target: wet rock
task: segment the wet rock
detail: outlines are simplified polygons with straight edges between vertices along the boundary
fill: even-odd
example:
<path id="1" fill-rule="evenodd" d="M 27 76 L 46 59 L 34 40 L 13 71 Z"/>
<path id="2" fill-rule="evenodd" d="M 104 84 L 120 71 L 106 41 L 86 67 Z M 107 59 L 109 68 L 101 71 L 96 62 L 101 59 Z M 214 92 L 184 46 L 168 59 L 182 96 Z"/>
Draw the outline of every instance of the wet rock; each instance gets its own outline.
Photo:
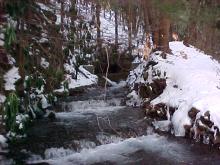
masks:
<path id="1" fill-rule="evenodd" d="M 56 116 L 54 112 L 50 112 L 47 117 L 48 118 L 51 120 L 55 120 L 56 118 Z"/>

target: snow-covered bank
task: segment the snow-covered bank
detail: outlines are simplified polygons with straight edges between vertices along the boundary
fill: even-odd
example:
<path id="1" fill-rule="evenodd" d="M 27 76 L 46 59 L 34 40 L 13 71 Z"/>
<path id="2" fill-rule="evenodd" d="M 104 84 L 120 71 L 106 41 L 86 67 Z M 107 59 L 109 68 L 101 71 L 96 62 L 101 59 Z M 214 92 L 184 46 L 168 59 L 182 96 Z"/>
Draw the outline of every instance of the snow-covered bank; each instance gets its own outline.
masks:
<path id="1" fill-rule="evenodd" d="M 69 63 L 65 63 L 64 66 L 66 73 L 65 77 L 66 77 L 64 81 L 62 82 L 63 86 L 59 89 L 55 90 L 55 92 L 61 93 L 66 91 L 67 89 L 65 89 L 65 82 L 68 83 L 68 89 L 72 89 L 79 87 L 89 86 L 94 85 L 98 83 L 98 76 L 95 75 L 86 70 L 83 66 L 79 66 L 78 70 L 79 70 L 77 74 L 75 67 L 76 68 L 73 63 L 77 61 L 76 60 L 75 57 L 72 57 Z"/>
<path id="2" fill-rule="evenodd" d="M 173 129 L 176 136 L 184 136 L 186 132 L 186 127 L 189 127 L 190 133 L 193 132 L 195 138 L 198 138 L 201 134 L 204 135 L 209 132 L 215 133 L 215 140 L 219 133 L 215 126 L 220 127 L 220 109 L 219 111 L 220 103 L 220 64 L 209 56 L 192 46 L 187 47 L 181 42 L 170 42 L 170 49 L 172 50 L 172 54 L 167 54 L 166 58 L 162 57 L 161 52 L 156 52 L 152 54 L 147 62 L 143 62 L 134 70 L 129 75 L 127 82 L 131 89 L 140 95 L 140 84 L 147 86 L 152 93 L 154 93 L 153 86 L 154 81 L 162 79 L 166 80 L 166 88 L 155 98 L 146 98 L 142 99 L 142 102 L 150 102 L 151 106 L 155 106 L 162 103 L 169 107 L 175 108 L 174 114 L 166 113 L 167 119 L 171 120 Z M 139 85 L 139 89 L 135 91 L 137 84 Z M 168 107 L 166 108 L 166 112 L 170 112 Z M 149 63 L 153 63 L 153 65 L 149 65 Z M 209 141 L 211 137 L 207 137 Z"/>

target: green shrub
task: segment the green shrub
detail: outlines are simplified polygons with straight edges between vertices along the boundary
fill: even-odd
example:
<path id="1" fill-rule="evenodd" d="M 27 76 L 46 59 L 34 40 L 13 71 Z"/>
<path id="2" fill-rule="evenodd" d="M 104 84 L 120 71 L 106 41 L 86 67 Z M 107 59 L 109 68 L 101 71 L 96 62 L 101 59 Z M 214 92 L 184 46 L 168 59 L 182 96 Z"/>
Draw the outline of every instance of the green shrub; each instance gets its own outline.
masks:
<path id="1" fill-rule="evenodd" d="M 6 49 L 10 49 L 11 45 L 16 41 L 16 35 L 15 28 L 11 25 L 9 26 L 7 26 L 6 29 L 5 34 L 4 32 L 5 40 L 4 45 Z"/>
<path id="2" fill-rule="evenodd" d="M 16 94 L 15 93 L 11 93 L 6 99 L 4 107 L 5 113 L 5 117 L 6 127 L 7 131 L 15 132 L 16 126 L 16 116 L 19 110 L 19 100 Z"/>

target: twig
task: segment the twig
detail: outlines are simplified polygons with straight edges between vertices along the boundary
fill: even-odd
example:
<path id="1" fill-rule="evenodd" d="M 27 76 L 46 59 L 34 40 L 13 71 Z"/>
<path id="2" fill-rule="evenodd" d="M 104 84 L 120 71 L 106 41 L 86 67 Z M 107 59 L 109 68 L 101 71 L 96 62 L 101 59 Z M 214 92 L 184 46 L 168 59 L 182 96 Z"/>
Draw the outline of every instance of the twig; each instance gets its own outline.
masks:
<path id="1" fill-rule="evenodd" d="M 96 115 L 97 123 L 99 128 L 102 133 L 103 131 L 103 130 L 100 125 L 99 121 L 99 117 Z"/>
<path id="2" fill-rule="evenodd" d="M 106 74 L 105 78 L 106 76 L 105 87 L 105 93 L 104 100 L 106 101 L 107 85 L 107 80 L 109 67 L 109 56 L 108 51 L 106 46 L 105 51 L 106 49 L 107 63 L 107 67 Z"/>
<path id="3" fill-rule="evenodd" d="M 108 123 L 110 128 L 117 134 L 121 137 L 121 134 L 112 127 L 109 117 L 107 116 Z"/>

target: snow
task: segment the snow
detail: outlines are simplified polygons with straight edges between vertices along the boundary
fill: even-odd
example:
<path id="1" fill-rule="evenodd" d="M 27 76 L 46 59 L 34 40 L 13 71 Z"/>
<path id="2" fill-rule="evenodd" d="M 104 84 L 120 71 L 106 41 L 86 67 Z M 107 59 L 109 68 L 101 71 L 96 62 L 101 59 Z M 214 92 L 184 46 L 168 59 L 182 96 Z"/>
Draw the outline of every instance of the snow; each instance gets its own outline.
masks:
<path id="1" fill-rule="evenodd" d="M 75 72 L 74 66 L 67 64 L 65 64 L 65 70 L 70 73 L 68 74 L 66 74 L 66 78 L 65 81 L 67 81 L 69 85 L 69 89 L 73 89 L 79 87 L 88 86 L 97 84 L 98 80 L 98 77 L 95 75 L 91 73 L 85 69 L 81 65 L 79 68 L 80 72 L 78 74 L 77 79 L 74 79 L 72 76 Z M 62 88 L 55 90 L 55 92 L 64 92 L 64 88 L 62 85 Z"/>
<path id="2" fill-rule="evenodd" d="M 8 59 L 10 65 L 12 65 L 16 63 L 16 61 L 11 55 L 7 55 Z"/>
<path id="3" fill-rule="evenodd" d="M 2 33 L 0 33 L 0 46 L 4 46 L 4 40 L 3 42 L 4 38 L 4 34 Z"/>
<path id="4" fill-rule="evenodd" d="M 147 63 L 145 61 L 140 64 L 136 69 L 131 72 L 129 77 L 127 81 L 130 86 L 134 85 L 134 83 L 142 82 L 143 83 L 152 82 L 153 79 L 160 78 L 166 78 L 167 85 L 165 89 L 162 94 L 155 99 L 151 101 L 151 105 L 155 105 L 159 103 L 163 103 L 171 107 L 177 108 L 171 119 L 175 135 L 178 136 L 184 136 L 185 132 L 184 125 L 191 125 L 192 122 L 188 115 L 189 110 L 193 107 L 201 111 L 197 116 L 198 119 L 199 115 L 204 115 L 205 112 L 209 111 L 211 116 L 211 121 L 213 121 L 215 126 L 220 127 L 220 109 L 219 111 L 220 103 L 220 64 L 210 56 L 192 46 L 187 47 L 182 43 L 184 42 L 177 41 L 173 42 L 170 42 L 170 49 L 172 50 L 172 54 L 167 54 L 167 60 L 158 55 L 162 52 L 154 52 L 149 59 L 159 63 L 158 64 L 148 69 L 149 75 L 148 80 L 144 82 L 143 75 L 143 71 Z M 160 77 L 158 76 L 151 76 L 154 71 L 159 71 L 162 73 Z"/>
<path id="5" fill-rule="evenodd" d="M 15 90 L 15 86 L 14 84 L 20 77 L 18 70 L 18 68 L 14 66 L 4 75 L 5 85 L 5 90 Z"/>
<path id="6" fill-rule="evenodd" d="M 6 98 L 4 95 L 0 94 L 0 105 L 2 102 L 3 104 Z"/>
<path id="7" fill-rule="evenodd" d="M 136 107 L 136 106 L 140 106 L 141 104 L 141 99 L 137 93 L 137 92 L 133 90 L 132 92 L 127 95 L 127 99 L 128 98 L 126 102 L 126 105 Z"/>
<path id="8" fill-rule="evenodd" d="M 42 93 L 39 97 L 41 98 L 41 104 L 43 109 L 45 109 L 51 106 L 48 102 L 48 101 L 44 95 Z"/>
<path id="9" fill-rule="evenodd" d="M 0 150 L 1 152 L 1 148 L 6 148 L 8 146 L 7 141 L 7 139 L 2 135 L 0 135 Z"/>
<path id="10" fill-rule="evenodd" d="M 80 72 L 77 78 L 77 80 L 73 79 L 70 79 L 69 88 L 71 89 L 82 86 L 87 86 L 95 84 L 97 84 L 97 81 L 98 77 L 96 75 L 92 74 L 81 66 L 78 68 L 86 75 L 87 75 L 88 78 L 87 78 L 81 73 Z"/>
<path id="11" fill-rule="evenodd" d="M 41 66 L 45 69 L 49 67 L 49 62 L 47 62 L 45 58 L 41 58 Z"/>

